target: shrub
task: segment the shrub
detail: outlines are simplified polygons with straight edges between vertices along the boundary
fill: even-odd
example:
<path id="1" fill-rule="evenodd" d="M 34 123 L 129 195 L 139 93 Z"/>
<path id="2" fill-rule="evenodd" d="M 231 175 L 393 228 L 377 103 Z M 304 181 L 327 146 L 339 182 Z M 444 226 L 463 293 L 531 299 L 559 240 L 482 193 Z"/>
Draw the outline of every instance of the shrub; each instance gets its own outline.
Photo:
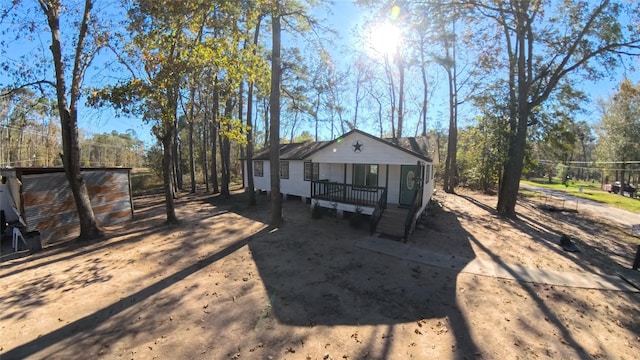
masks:
<path id="1" fill-rule="evenodd" d="M 362 214 L 362 210 L 360 207 L 356 207 L 355 211 L 350 217 L 349 221 L 351 226 L 355 228 L 360 228 L 364 220 L 364 218 Z"/>
<path id="2" fill-rule="evenodd" d="M 312 214 L 311 214 L 313 219 L 318 219 L 322 218 L 322 209 L 317 202 L 315 202 L 312 209 Z"/>

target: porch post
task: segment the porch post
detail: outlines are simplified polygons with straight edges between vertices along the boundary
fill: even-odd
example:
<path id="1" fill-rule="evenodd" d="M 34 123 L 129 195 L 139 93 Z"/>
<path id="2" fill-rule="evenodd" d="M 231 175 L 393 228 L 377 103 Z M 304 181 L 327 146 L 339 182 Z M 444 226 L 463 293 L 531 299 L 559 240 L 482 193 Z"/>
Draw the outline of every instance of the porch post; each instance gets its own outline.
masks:
<path id="1" fill-rule="evenodd" d="M 346 202 L 346 192 L 347 170 L 347 165 L 345 162 L 343 165 L 343 201 L 341 202 Z"/>
<path id="2" fill-rule="evenodd" d="M 389 170 L 389 164 L 386 164 L 385 184 L 385 190 L 386 188 L 385 196 L 386 198 L 385 200 L 388 204 L 388 195 L 389 191 L 388 188 Z"/>
<path id="3" fill-rule="evenodd" d="M 424 195 L 423 197 L 424 191 L 424 180 L 425 171 L 424 167 L 421 163 L 421 161 L 417 161 L 417 164 L 420 170 L 420 175 L 421 173 L 420 179 L 420 183 L 418 186 L 418 191 L 420 191 L 421 192 L 420 197 L 420 202 L 419 206 L 422 207 L 422 204 L 424 200 Z"/>

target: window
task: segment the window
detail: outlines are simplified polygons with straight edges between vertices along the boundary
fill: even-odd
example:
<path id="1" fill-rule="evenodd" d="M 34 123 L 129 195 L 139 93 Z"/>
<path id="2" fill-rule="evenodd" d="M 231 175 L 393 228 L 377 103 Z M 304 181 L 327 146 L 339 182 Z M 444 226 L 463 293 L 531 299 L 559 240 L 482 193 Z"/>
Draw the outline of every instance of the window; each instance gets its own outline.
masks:
<path id="1" fill-rule="evenodd" d="M 304 180 L 307 181 L 314 180 L 318 180 L 319 178 L 319 163 L 305 162 L 304 165 Z"/>
<path id="2" fill-rule="evenodd" d="M 425 167 L 425 171 L 426 173 L 424 179 L 425 177 L 425 184 L 430 182 L 431 165 L 426 165 Z"/>
<path id="3" fill-rule="evenodd" d="M 254 176 L 257 177 L 262 177 L 264 176 L 263 171 L 263 161 L 254 161 Z"/>
<path id="4" fill-rule="evenodd" d="M 378 165 L 370 164 L 353 164 L 353 175 L 352 184 L 359 186 L 378 186 Z"/>
<path id="5" fill-rule="evenodd" d="M 289 162 L 287 161 L 280 161 L 280 178 L 283 179 L 289 179 Z"/>

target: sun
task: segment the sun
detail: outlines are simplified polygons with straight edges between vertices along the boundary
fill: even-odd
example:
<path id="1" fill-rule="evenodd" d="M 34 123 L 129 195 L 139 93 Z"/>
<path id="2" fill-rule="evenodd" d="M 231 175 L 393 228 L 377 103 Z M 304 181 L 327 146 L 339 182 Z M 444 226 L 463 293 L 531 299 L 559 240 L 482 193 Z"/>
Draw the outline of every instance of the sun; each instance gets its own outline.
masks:
<path id="1" fill-rule="evenodd" d="M 377 24 L 372 27 L 368 41 L 370 48 L 375 55 L 383 55 L 387 56 L 392 55 L 397 51 L 402 41 L 402 37 L 400 29 L 395 25 L 385 22 L 386 23 Z"/>

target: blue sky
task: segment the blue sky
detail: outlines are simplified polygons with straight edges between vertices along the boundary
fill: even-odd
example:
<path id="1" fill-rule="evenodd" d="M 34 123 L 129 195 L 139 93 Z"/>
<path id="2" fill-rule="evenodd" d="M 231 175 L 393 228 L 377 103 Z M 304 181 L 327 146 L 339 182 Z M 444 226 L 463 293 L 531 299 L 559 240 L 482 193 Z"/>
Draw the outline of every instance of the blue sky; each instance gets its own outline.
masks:
<path id="1" fill-rule="evenodd" d="M 117 117 L 112 109 L 107 108 L 99 109 L 88 108 L 81 106 L 79 114 L 79 126 L 86 131 L 89 135 L 94 134 L 114 131 L 123 132 L 130 130 L 135 131 L 138 137 L 148 145 L 154 144 L 155 138 L 150 133 L 150 125 L 144 123 L 137 118 Z M 332 6 L 333 14 L 329 16 L 319 12 L 318 17 L 326 17 L 327 23 L 339 32 L 336 49 L 352 45 L 354 38 L 350 35 L 354 27 L 364 22 L 364 12 L 347 0 L 336 0 Z M 613 79 L 606 79 L 595 83 L 583 82 L 582 87 L 592 100 L 590 104 L 585 104 L 585 108 L 590 109 L 590 114 L 584 115 L 584 119 L 592 123 L 599 119 L 596 103 L 596 98 L 606 98 L 614 92 L 623 76 L 623 71 L 619 70 Z M 441 80 L 438 86 L 438 91 L 434 96 L 429 114 L 431 123 L 430 127 L 437 127 L 444 128 L 448 121 L 445 97 L 446 91 L 445 81 Z M 95 62 L 85 78 L 85 88 L 94 86 L 98 87 L 110 78 L 112 80 L 121 74 L 112 74 L 103 69 L 103 63 L 111 58 L 110 53 L 104 52 Z M 49 35 L 45 34 L 40 38 L 36 37 L 30 42 L 24 39 L 19 41 L 10 43 L 10 48 L 2 56 L 16 57 L 23 52 L 27 54 L 50 41 Z M 345 55 L 334 49 L 333 57 L 345 67 L 350 65 L 344 63 Z M 414 128 L 417 117 L 414 113 L 412 117 L 408 117 L 409 121 L 405 128 Z M 638 75 L 629 71 L 627 75 L 637 82 L 639 78 Z M 361 129 L 376 134 L 377 130 L 369 127 Z M 4 84 L 8 81 L 3 73 L 0 80 Z M 327 139 L 328 133 L 324 129 L 322 137 Z M 461 113 L 461 125 L 464 125 L 464 114 Z M 313 133 L 311 126 L 299 130 L 307 130 Z"/>

